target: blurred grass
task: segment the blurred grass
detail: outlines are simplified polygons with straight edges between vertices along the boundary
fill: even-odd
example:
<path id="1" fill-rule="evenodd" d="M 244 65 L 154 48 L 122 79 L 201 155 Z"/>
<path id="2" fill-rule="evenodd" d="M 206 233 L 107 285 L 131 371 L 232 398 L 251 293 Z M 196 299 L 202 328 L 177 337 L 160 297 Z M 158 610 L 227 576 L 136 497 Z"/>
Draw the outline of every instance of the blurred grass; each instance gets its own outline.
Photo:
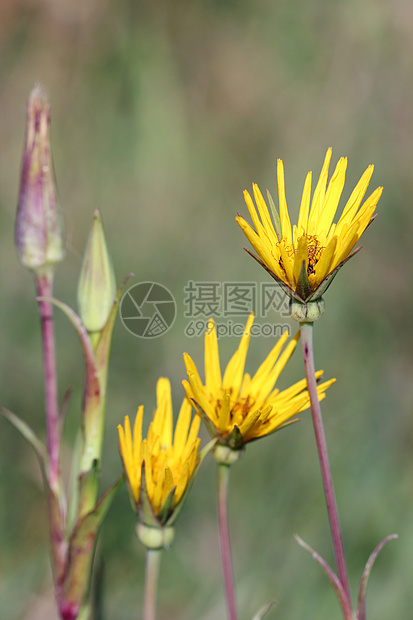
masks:
<path id="1" fill-rule="evenodd" d="M 114 339 L 102 486 L 107 486 L 120 471 L 115 424 L 143 403 L 148 414 L 153 406 L 156 377 L 167 374 L 172 379 L 176 409 L 182 396 L 183 350 L 202 360 L 202 339 L 184 338 L 183 289 L 187 281 L 259 281 L 268 278 L 241 249 L 245 242 L 234 221 L 235 212 L 246 213 L 241 191 L 255 181 L 276 195 L 275 160 L 282 156 L 286 170 L 287 198 L 292 209 L 299 201 L 306 171 L 319 172 L 327 146 L 333 145 L 333 159 L 349 156 L 345 199 L 369 162 L 376 165 L 371 188 L 384 185 L 378 218 L 363 238 L 364 250 L 343 270 L 326 296 L 327 313 L 316 329 L 316 366 L 337 379 L 323 406 L 353 592 L 369 554 L 381 538 L 396 530 L 401 538 L 384 549 L 374 568 L 368 594 L 368 612 L 371 619 L 410 618 L 413 599 L 411 584 L 413 541 L 412 334 L 409 309 L 412 305 L 411 232 L 413 87 L 411 77 L 413 7 L 408 1 L 380 2 L 280 0 L 274 3 L 221 0 L 133 1 L 3 0 L 0 9 L 0 300 L 0 401 L 44 433 L 40 340 L 32 280 L 18 263 L 12 241 L 27 95 L 36 81 L 42 82 L 51 94 L 54 156 L 67 234 L 68 256 L 57 272 L 56 295 L 74 306 L 80 261 L 94 208 L 101 208 L 119 282 L 131 270 L 136 281 L 155 280 L 170 288 L 178 302 L 178 317 L 172 330 L 154 342 L 135 339 L 118 323 Z M 279 601 L 269 618 L 332 620 L 341 616 L 326 578 L 291 536 L 296 532 L 330 560 L 332 554 L 309 414 L 299 424 L 248 448 L 246 457 L 233 471 L 230 508 L 240 619 L 249 619 L 263 602 L 274 597 Z M 7 423 L 0 420 L 0 615 L 7 620 L 55 616 L 41 606 L 52 600 L 47 552 L 46 510 L 37 467 L 30 449 Z M 214 620 L 225 616 L 215 521 L 214 465 L 205 463 L 177 527 L 176 543 L 162 561 L 159 620 Z M 144 554 L 134 538 L 134 518 L 124 489 L 106 519 L 100 542 L 106 574 L 106 620 L 140 617 Z M 75 387 L 67 418 L 66 460 L 79 417 L 82 379 L 80 349 L 63 317 L 56 315 L 61 395 L 69 384 Z M 255 338 L 251 344 L 247 368 L 252 371 L 271 347 L 271 341 Z M 302 377 L 301 357 L 296 353 L 283 380 L 288 382 Z M 237 341 L 227 337 L 219 342 L 227 361 Z"/>

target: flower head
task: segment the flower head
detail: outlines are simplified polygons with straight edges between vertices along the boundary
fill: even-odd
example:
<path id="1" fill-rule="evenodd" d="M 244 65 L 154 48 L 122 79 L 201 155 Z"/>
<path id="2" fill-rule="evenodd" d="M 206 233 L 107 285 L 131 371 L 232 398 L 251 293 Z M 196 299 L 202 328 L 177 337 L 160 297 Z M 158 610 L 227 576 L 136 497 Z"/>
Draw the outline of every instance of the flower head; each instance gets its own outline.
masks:
<path id="1" fill-rule="evenodd" d="M 118 426 L 121 454 L 130 490 L 139 515 L 140 521 L 147 526 L 156 528 L 171 525 L 191 483 L 199 459 L 198 454 L 200 439 L 197 437 L 200 423 L 199 417 L 195 416 L 191 423 L 191 405 L 187 399 L 183 400 L 173 438 L 173 417 L 170 381 L 165 378 L 160 378 L 157 383 L 157 405 L 146 439 L 142 438 L 143 405 L 139 407 L 132 432 L 128 415 L 125 418 L 124 427 Z"/>
<path id="2" fill-rule="evenodd" d="M 283 348 L 288 338 L 288 331 L 283 334 L 253 377 L 244 372 L 246 358 L 254 315 L 250 314 L 238 348 L 228 364 L 222 378 L 221 372 L 217 337 L 213 319 L 209 320 L 208 330 L 205 334 L 205 385 L 203 385 L 194 362 L 188 354 L 183 354 L 189 380 L 183 382 L 187 394 L 202 417 L 211 435 L 218 438 L 218 443 L 238 451 L 246 443 L 274 432 L 292 422 L 291 418 L 309 407 L 310 403 L 305 379 L 282 391 L 274 387 L 279 376 L 295 348 L 298 338 L 298 334 Z M 320 400 L 324 398 L 326 389 L 333 383 L 334 379 L 317 386 Z M 323 371 L 317 371 L 316 376 L 318 380 L 321 376 Z"/>
<path id="3" fill-rule="evenodd" d="M 40 87 L 35 87 L 30 95 L 27 106 L 26 142 L 23 157 L 18 208 L 17 213 L 15 234 L 17 247 L 20 259 L 24 266 L 36 271 L 51 267 L 62 260 L 64 256 L 64 240 L 63 229 L 59 210 L 56 202 L 55 183 L 49 138 L 50 108 L 48 99 Z"/>
<path id="4" fill-rule="evenodd" d="M 327 152 L 322 170 L 310 206 L 312 172 L 308 173 L 304 186 L 297 225 L 291 226 L 285 194 L 284 169 L 282 160 L 277 161 L 277 172 L 279 203 L 279 216 L 269 193 L 268 195 L 274 218 L 274 225 L 271 220 L 269 210 L 257 185 L 253 183 L 253 191 L 256 207 L 248 191 L 243 193 L 254 227 L 250 226 L 244 218 L 240 216 L 235 218 L 259 257 L 251 254 L 285 290 L 291 297 L 302 303 L 315 300 L 321 297 L 342 265 L 355 254 L 352 250 L 366 228 L 372 220 L 375 209 L 382 192 L 382 187 L 377 188 L 364 202 L 360 207 L 370 181 L 374 168 L 371 164 L 361 177 L 345 206 L 337 223 L 333 223 L 344 186 L 347 158 L 340 159 L 328 184 L 328 171 L 332 153 L 331 147 Z"/>

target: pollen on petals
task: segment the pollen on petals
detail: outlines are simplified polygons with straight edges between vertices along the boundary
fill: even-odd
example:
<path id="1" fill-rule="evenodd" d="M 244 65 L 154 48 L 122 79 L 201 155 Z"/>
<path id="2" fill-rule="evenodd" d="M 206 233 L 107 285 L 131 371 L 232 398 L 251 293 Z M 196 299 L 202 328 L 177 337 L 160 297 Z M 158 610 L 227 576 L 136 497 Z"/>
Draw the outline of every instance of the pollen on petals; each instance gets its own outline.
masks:
<path id="1" fill-rule="evenodd" d="M 373 172 L 373 166 L 369 166 L 360 179 L 343 209 L 336 225 L 334 221 L 344 187 L 347 164 L 347 158 L 340 159 L 329 181 L 328 180 L 332 149 L 328 151 L 311 201 L 311 186 L 312 172 L 308 173 L 304 185 L 297 226 L 291 226 L 287 203 L 285 187 L 284 168 L 282 160 L 277 161 L 277 174 L 279 201 L 279 217 L 276 212 L 274 217 L 280 220 L 282 237 L 278 239 L 270 216 L 270 212 L 257 186 L 253 185 L 255 204 L 248 192 L 243 192 L 253 224 L 252 228 L 241 216 L 235 218 L 254 249 L 259 261 L 284 288 L 289 295 L 302 302 L 314 300 L 321 296 L 328 286 L 320 286 L 328 279 L 331 283 L 332 277 L 346 260 L 352 256 L 351 252 L 372 219 L 383 188 L 378 188 L 362 203 Z M 304 275 L 301 267 L 305 264 Z"/>

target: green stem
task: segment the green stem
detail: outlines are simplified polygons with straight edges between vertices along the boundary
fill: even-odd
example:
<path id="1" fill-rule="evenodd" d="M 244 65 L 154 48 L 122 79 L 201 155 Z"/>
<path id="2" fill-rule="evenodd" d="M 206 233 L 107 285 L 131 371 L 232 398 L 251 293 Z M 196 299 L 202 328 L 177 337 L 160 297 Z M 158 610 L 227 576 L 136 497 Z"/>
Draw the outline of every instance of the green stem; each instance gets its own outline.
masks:
<path id="1" fill-rule="evenodd" d="M 156 616 L 156 602 L 157 586 L 162 550 L 162 548 L 158 549 L 147 549 L 146 556 L 146 563 L 143 610 L 143 620 L 155 620 Z"/>
<path id="2" fill-rule="evenodd" d="M 352 620 L 351 597 L 348 577 L 337 507 L 328 455 L 327 446 L 317 389 L 313 348 L 313 323 L 300 323 L 302 347 L 305 371 L 310 399 L 313 422 L 321 470 L 333 543 L 338 571 L 338 575 L 346 596 L 346 600 L 343 609 L 345 620 Z"/>
<path id="3" fill-rule="evenodd" d="M 229 532 L 228 519 L 227 503 L 230 468 L 230 466 L 222 463 L 218 463 L 218 516 L 220 540 L 221 554 L 223 569 L 226 594 L 229 620 L 237 620 L 237 615 L 236 611 L 233 574 L 231 556 Z"/>

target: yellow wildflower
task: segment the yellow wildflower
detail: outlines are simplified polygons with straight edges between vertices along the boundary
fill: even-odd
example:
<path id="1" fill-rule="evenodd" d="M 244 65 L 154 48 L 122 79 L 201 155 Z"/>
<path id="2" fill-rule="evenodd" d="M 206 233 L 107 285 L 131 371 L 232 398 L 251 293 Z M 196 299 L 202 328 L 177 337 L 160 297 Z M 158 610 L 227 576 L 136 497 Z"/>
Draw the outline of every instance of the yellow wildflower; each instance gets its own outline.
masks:
<path id="1" fill-rule="evenodd" d="M 301 380 L 285 390 L 274 389 L 275 383 L 295 348 L 299 335 L 297 334 L 282 350 L 288 339 L 288 331 L 283 334 L 253 377 L 244 372 L 245 364 L 254 316 L 252 312 L 248 320 L 238 348 L 228 364 L 223 377 L 221 373 L 217 337 L 213 318 L 209 321 L 208 330 L 205 334 L 205 385 L 203 385 L 194 362 L 188 354 L 183 354 L 189 381 L 183 382 L 187 395 L 194 403 L 197 410 L 202 417 L 211 435 L 218 438 L 218 442 L 236 450 L 240 448 L 246 443 L 267 435 L 294 421 L 292 417 L 308 408 L 310 404 L 306 380 Z M 318 386 L 319 400 L 325 397 L 325 390 L 336 380 L 332 379 Z M 315 373 L 318 380 L 321 376 L 323 371 Z"/>
<path id="2" fill-rule="evenodd" d="M 256 207 L 248 191 L 243 193 L 253 224 L 252 228 L 242 216 L 236 217 L 237 221 L 259 257 L 250 253 L 284 289 L 291 297 L 302 303 L 315 300 L 321 297 L 342 265 L 355 254 L 352 250 L 366 228 L 372 220 L 375 209 L 382 192 L 382 187 L 377 188 L 360 207 L 375 167 L 370 165 L 361 177 L 347 202 L 337 223 L 333 223 L 344 186 L 347 158 L 340 159 L 328 184 L 328 171 L 333 149 L 329 148 L 322 169 L 310 206 L 312 172 L 308 173 L 304 186 L 297 225 L 291 226 L 285 194 L 284 169 L 282 160 L 277 161 L 277 172 L 279 203 L 279 216 L 269 193 L 268 195 L 274 218 L 274 226 L 270 217 L 269 210 L 257 185 L 253 183 L 253 191 Z"/>
<path id="3" fill-rule="evenodd" d="M 121 454 L 130 490 L 142 522 L 150 526 L 170 525 L 176 517 L 177 510 L 185 495 L 193 478 L 196 467 L 199 462 L 199 442 L 198 433 L 200 422 L 199 416 L 195 416 L 191 423 L 191 405 L 187 399 L 183 400 L 173 438 L 173 416 L 170 381 L 165 378 L 160 378 L 157 383 L 157 405 L 146 439 L 142 438 L 143 405 L 139 407 L 132 432 L 129 417 L 125 416 L 124 427 L 118 426 Z"/>

